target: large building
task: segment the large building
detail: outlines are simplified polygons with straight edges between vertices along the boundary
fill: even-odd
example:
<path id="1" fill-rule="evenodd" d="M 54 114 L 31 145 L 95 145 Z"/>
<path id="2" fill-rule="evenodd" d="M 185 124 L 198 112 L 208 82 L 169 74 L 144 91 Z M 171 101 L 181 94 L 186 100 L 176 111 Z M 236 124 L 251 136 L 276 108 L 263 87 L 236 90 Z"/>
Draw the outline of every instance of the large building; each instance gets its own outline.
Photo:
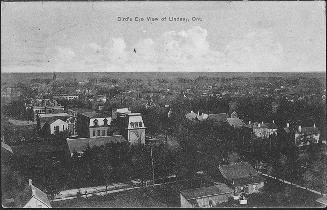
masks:
<path id="1" fill-rule="evenodd" d="M 132 144 L 137 144 L 142 143 L 140 144 L 145 144 L 145 132 L 146 128 L 143 121 L 141 113 L 131 113 L 126 109 L 125 108 L 124 112 L 118 112 L 117 110 L 116 117 L 115 121 L 116 119 L 118 129 L 119 129 L 121 134 Z"/>
<path id="2" fill-rule="evenodd" d="M 112 117 L 107 114 L 102 113 L 98 113 L 94 111 L 89 111 L 91 112 L 86 112 L 78 113 L 77 116 L 77 121 L 76 125 L 77 131 L 79 138 L 93 138 L 106 136 L 110 136 L 113 134 L 113 130 L 111 126 Z"/>

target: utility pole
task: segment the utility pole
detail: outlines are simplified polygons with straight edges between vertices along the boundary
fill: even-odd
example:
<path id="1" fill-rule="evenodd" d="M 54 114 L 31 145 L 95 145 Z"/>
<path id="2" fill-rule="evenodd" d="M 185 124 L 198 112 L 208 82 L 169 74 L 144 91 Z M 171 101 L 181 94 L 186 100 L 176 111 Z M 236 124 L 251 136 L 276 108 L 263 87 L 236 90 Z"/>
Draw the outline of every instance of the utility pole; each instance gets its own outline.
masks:
<path id="1" fill-rule="evenodd" d="M 154 174 L 154 167 L 153 154 L 153 149 L 151 144 L 151 159 L 152 169 L 152 173 L 153 185 L 153 187 L 155 183 Z"/>

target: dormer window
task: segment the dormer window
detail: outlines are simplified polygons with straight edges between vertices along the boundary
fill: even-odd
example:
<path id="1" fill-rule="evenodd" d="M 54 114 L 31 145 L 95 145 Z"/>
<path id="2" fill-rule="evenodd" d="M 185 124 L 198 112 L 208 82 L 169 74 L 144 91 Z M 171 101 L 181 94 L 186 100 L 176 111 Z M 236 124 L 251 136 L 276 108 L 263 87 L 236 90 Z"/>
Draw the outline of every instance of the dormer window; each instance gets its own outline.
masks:
<path id="1" fill-rule="evenodd" d="M 93 122 L 94 126 L 98 126 L 98 120 L 96 118 Z"/>
<path id="2" fill-rule="evenodd" d="M 106 118 L 103 120 L 104 124 L 104 125 L 108 125 L 108 120 Z"/>

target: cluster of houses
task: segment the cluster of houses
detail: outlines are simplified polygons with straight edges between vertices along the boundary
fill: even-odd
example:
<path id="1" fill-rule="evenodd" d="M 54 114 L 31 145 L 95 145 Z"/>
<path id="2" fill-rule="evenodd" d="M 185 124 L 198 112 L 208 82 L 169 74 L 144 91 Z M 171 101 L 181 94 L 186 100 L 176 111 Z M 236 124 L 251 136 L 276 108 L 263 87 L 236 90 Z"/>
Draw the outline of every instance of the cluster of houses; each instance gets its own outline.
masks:
<path id="1" fill-rule="evenodd" d="M 38 125 L 40 125 L 40 134 L 44 136 L 58 134 L 62 132 L 67 132 L 68 136 L 67 141 L 71 155 L 75 152 L 81 153 L 86 147 L 95 145 L 100 146 L 112 142 L 128 142 L 132 144 L 145 144 L 145 127 L 141 113 L 132 113 L 128 108 L 116 109 L 112 110 L 112 113 L 100 112 L 89 109 L 70 108 L 66 111 L 56 100 L 44 99 L 42 100 L 33 101 L 32 104 L 26 106 L 33 109 L 34 115 Z"/>
<path id="2" fill-rule="evenodd" d="M 274 121 L 270 122 L 256 122 L 252 123 L 249 120 L 248 124 L 244 123 L 242 119 L 240 119 L 234 110 L 229 117 L 228 113 L 209 114 L 203 113 L 196 113 L 192 111 L 184 116 L 190 121 L 195 122 L 208 121 L 210 120 L 214 122 L 223 123 L 227 123 L 232 127 L 236 129 L 243 128 L 250 128 L 255 138 L 264 139 L 269 139 L 273 135 L 277 135 L 278 128 Z M 286 133 L 293 135 L 295 146 L 300 147 L 314 143 L 319 143 L 320 139 L 320 131 L 315 125 L 308 127 L 302 127 L 300 124 L 296 129 L 291 129 L 288 122 L 284 128 Z M 327 144 L 326 140 L 322 140 L 322 143 Z"/>
<path id="3" fill-rule="evenodd" d="M 238 200 L 240 204 L 246 204 L 248 199 L 244 196 L 255 193 L 259 193 L 263 188 L 265 179 L 261 176 L 258 173 L 248 162 L 237 162 L 226 165 L 219 166 L 219 172 L 222 176 L 222 181 L 225 183 L 215 182 L 212 186 L 193 189 L 182 190 L 180 193 L 180 197 L 181 207 L 195 208 L 198 207 L 217 207 L 217 205 L 228 202 L 231 200 Z"/>

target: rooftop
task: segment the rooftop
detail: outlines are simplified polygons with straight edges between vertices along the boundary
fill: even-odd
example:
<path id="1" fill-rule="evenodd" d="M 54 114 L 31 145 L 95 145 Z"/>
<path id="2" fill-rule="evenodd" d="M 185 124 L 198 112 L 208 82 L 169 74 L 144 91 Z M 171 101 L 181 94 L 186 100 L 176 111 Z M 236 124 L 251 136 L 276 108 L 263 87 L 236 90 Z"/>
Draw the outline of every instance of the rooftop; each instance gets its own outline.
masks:
<path id="1" fill-rule="evenodd" d="M 229 180 L 234 180 L 238 179 L 254 177 L 254 176 L 258 176 L 258 174 L 256 170 L 247 162 L 237 162 L 239 163 L 235 163 L 227 165 L 223 165 L 219 166 L 219 169 L 221 173 L 223 176 L 224 177 Z"/>
<path id="2" fill-rule="evenodd" d="M 108 116 L 108 114 L 96 112 L 94 111 L 90 111 L 92 112 L 85 112 L 79 113 L 89 118 L 106 118 L 111 116 Z"/>
<path id="3" fill-rule="evenodd" d="M 220 184 L 222 185 L 216 185 L 208 187 L 204 187 L 193 189 L 189 189 L 181 191 L 181 194 L 188 200 L 196 199 L 206 197 L 210 197 L 212 196 L 224 194 L 231 193 L 234 191 L 226 186 L 228 185 Z"/>

